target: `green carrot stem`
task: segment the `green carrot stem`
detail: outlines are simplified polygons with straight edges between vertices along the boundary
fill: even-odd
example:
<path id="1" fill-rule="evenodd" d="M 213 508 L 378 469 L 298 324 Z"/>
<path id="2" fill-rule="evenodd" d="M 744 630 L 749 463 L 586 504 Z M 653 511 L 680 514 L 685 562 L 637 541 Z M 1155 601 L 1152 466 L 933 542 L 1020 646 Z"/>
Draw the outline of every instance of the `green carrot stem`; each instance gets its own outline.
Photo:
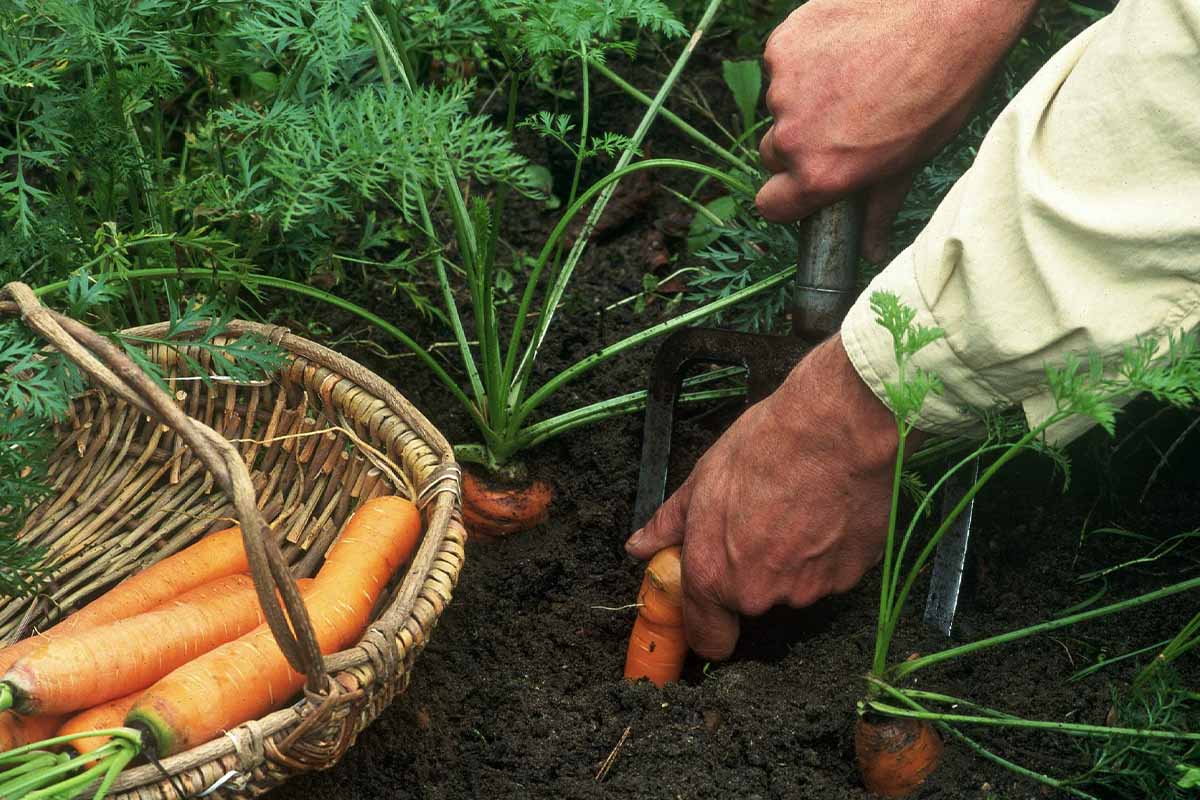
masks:
<path id="1" fill-rule="evenodd" d="M 562 267 L 548 291 L 530 341 L 515 372 L 505 371 L 506 378 L 511 377 L 513 382 L 509 400 L 510 407 L 518 402 L 551 322 L 575 267 L 578 263 L 594 228 L 616 188 L 613 182 L 606 186 L 589 213 Z M 629 140 L 628 145 L 617 162 L 612 175 L 623 175 L 629 165 L 695 49 L 720 8 L 722 0 L 709 0 L 703 13 L 690 38 L 660 86 L 658 91 Z M 519 348 L 520 328 L 524 323 L 524 316 L 518 315 L 513 340 Z M 528 309 L 523 297 L 522 310 Z"/>
<path id="2" fill-rule="evenodd" d="M 977 754 L 986 759 L 1025 778 L 1038 782 L 1084 800 L 1099 800 L 1095 796 L 1078 789 L 1063 781 L 1035 771 L 1004 758 L 985 747 L 964 733 L 950 725 L 940 722 L 936 722 L 937 727 L 965 744 Z"/>
<path id="3" fill-rule="evenodd" d="M 893 668 L 894 677 L 898 679 L 929 666 L 996 645 L 1007 643 L 1134 608 L 1186 591 L 1200 588 L 1200 578 L 1194 578 L 1096 609 L 1030 626 L 903 662 Z"/>
<path id="4" fill-rule="evenodd" d="M 519 449 L 526 449 L 585 425 L 589 425 L 618 416 L 639 411 L 645 407 L 645 390 L 586 407 L 579 411 L 583 413 L 568 412 L 522 431 L 518 438 Z M 682 393 L 678 398 L 678 403 L 691 404 L 744 396 L 745 390 L 739 387 L 724 388 Z"/>
<path id="5" fill-rule="evenodd" d="M 0 785 L 0 798 L 7 800 L 16 800 L 23 797 L 32 790 L 42 788 L 59 776 L 70 773 L 78 768 L 79 764 L 73 758 L 66 761 L 58 762 L 42 770 L 24 775 Z M 57 789 L 53 794 L 58 794 Z"/>
<path id="6" fill-rule="evenodd" d="M 950 723 L 1049 730 L 1069 735 L 1100 738 L 1117 735 L 1144 738 L 1175 740 L 1200 741 L 1200 733 L 1187 733 L 1150 729 L 1135 729 L 1016 718 L 1000 718 L 992 716 L 961 715 L 909 710 L 872 700 L 866 703 L 872 710 L 892 716 Z"/>
<path id="7" fill-rule="evenodd" d="M 933 721 L 940 730 L 953 736 L 983 757 L 1015 773 L 1045 785 L 1050 786 L 1085 800 L 1099 800 L 1093 796 L 1069 786 L 1066 782 L 1034 771 L 1010 761 L 989 750 L 956 728 L 944 722 Z M 903 692 L 876 679 L 869 678 L 879 689 L 895 698 L 917 712 L 927 710 L 908 695 L 927 694 L 911 691 Z"/>
<path id="8" fill-rule="evenodd" d="M 129 762 L 139 753 L 131 748 L 114 757 L 105 776 L 93 797 L 93 800 L 102 800 L 107 794 L 109 790 Z"/>
<path id="9" fill-rule="evenodd" d="M 19 776 L 59 763 L 62 759 L 54 753 L 39 751 L 34 751 L 30 756 L 29 760 L 22 763 L 18 766 L 5 771 L 0 778 L 0 786 Z"/>
<path id="10" fill-rule="evenodd" d="M 51 785 L 40 787 L 24 796 L 24 800 L 36 800 L 51 799 L 55 800 L 66 797 L 73 797 L 80 791 L 93 783 L 103 774 L 110 770 L 109 763 L 115 764 L 119 762 L 119 756 L 111 756 L 101 761 L 91 760 L 92 765 L 79 774 Z M 96 800 L 102 799 L 105 795 L 97 792 L 95 796 Z M 127 764 L 132 755 L 123 762 Z"/>
<path id="11" fill-rule="evenodd" d="M 603 362 L 631 348 L 690 324 L 780 285 L 795 275 L 796 267 L 788 267 L 775 274 L 717 300 L 666 321 L 659 323 L 596 351 L 555 375 L 523 402 L 513 416 L 512 421 L 513 425 L 520 425 L 528 415 L 560 388 L 571 381 L 576 379 Z"/>
<path id="12" fill-rule="evenodd" d="M 880 589 L 880 613 L 877 622 L 876 639 L 872 667 L 872 675 L 882 676 L 886 668 L 886 662 L 890 641 L 888 634 L 890 610 L 889 600 L 894 590 L 893 586 L 899 576 L 893 574 L 892 563 L 894 555 L 894 542 L 897 523 L 900 491 L 903 474 L 904 453 L 907 434 L 904 420 L 897 418 L 896 423 L 898 437 L 897 452 L 894 463 L 891 496 L 885 546 L 883 554 L 882 578 Z M 901 363 L 901 375 L 903 370 Z"/>
<path id="13" fill-rule="evenodd" d="M 520 385 L 527 376 L 536 353 L 531 342 L 518 366 L 517 360 L 526 320 L 530 316 L 533 300 L 542 275 L 559 240 L 565 233 L 573 219 L 599 194 L 630 173 L 645 169 L 662 168 L 675 168 L 689 170 L 710 176 L 739 192 L 753 194 L 753 188 L 741 181 L 708 166 L 685 160 L 660 158 L 649 159 L 617 168 L 588 188 L 562 215 L 548 236 L 532 267 L 519 305 L 505 358 L 504 373 L 506 380 L 512 381 L 509 404 L 515 406 L 521 395 Z M 540 344 L 539 336 L 543 337 L 549 322 L 546 316 L 553 313 L 550 307 L 559 304 L 565 283 L 564 272 L 568 277 L 573 264 L 569 256 L 541 310 L 534 339 Z M 586 226 L 579 235 L 581 239 L 590 234 Z"/>
<path id="14" fill-rule="evenodd" d="M 232 280 L 255 286 L 265 286 L 312 298 L 350 313 L 370 323 L 395 338 L 422 361 L 462 405 L 481 429 L 487 429 L 487 424 L 465 393 L 432 355 L 403 331 L 383 318 L 364 308 L 332 294 L 310 286 L 274 276 L 245 274 L 224 270 L 214 270 L 198 268 L 150 268 L 123 272 L 119 279 L 131 282 L 163 278 Z M 67 288 L 69 282 L 64 280 L 44 285 L 33 291 L 39 297 L 57 293 Z"/>
<path id="15" fill-rule="evenodd" d="M 712 138 L 706 135 L 663 106 L 659 109 L 659 114 L 678 128 L 681 132 L 725 161 L 731 166 L 748 174 L 755 174 L 755 168 L 731 152 L 717 144 Z M 626 81 L 603 62 L 594 63 L 594 69 L 635 99 L 648 106 L 653 102 L 651 98 Z"/>

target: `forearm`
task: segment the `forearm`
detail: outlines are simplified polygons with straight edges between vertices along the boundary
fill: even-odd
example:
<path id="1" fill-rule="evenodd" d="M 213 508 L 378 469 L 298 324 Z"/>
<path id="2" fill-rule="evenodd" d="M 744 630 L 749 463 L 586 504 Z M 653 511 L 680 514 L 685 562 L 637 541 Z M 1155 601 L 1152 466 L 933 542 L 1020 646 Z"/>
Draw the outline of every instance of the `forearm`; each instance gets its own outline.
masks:
<path id="1" fill-rule="evenodd" d="M 1114 359 L 1138 336 L 1162 340 L 1200 321 L 1200 224 L 1194 199 L 1200 196 L 1200 128 L 1191 110 L 1200 106 L 1200 69 L 1195 60 L 1200 11 L 1183 0 L 1143 0 L 1122 4 L 1111 17 L 1093 26 L 1054 58 L 1010 104 L 986 138 L 974 165 L 953 189 L 915 243 L 879 276 L 872 288 L 889 288 L 918 310 L 920 322 L 944 327 L 947 337 L 918 356 L 919 365 L 943 375 L 947 395 L 928 404 L 920 426 L 939 432 L 969 428 L 973 417 L 960 408 L 1020 405 L 1034 422 L 1053 410 L 1044 388 L 1044 365 L 1091 352 Z M 864 297 L 848 317 L 842 331 L 848 355 L 877 394 L 891 375 L 890 345 L 876 328 Z"/>

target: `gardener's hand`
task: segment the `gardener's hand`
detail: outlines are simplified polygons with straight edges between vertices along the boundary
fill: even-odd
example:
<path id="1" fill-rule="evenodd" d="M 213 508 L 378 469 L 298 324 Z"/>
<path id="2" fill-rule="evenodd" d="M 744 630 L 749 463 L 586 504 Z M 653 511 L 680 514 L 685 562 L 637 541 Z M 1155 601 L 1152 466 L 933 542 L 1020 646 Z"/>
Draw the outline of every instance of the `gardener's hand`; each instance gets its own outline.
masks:
<path id="1" fill-rule="evenodd" d="M 878 561 L 884 544 L 898 436 L 892 414 L 858 377 L 837 336 L 812 351 L 774 394 L 747 410 L 701 459 L 683 486 L 671 496 L 648 524 L 625 544 L 629 554 L 645 560 L 665 546 L 683 544 L 684 616 L 690 647 L 703 658 L 720 659 L 731 654 L 739 633 L 739 614 L 758 615 L 779 604 L 804 607 L 827 595 L 848 590 Z"/>
<path id="2" fill-rule="evenodd" d="M 888 231 L 920 164 L 938 151 L 965 122 L 988 77 L 1035 8 L 1037 0 L 875 0 L 811 0 L 792 13 L 770 36 L 763 57 L 771 80 L 765 102 L 775 121 L 759 143 L 763 165 L 774 174 L 756 196 L 758 208 L 767 220 L 782 222 L 799 219 L 851 192 L 865 190 L 867 209 L 862 252 L 876 263 L 888 257 Z"/>

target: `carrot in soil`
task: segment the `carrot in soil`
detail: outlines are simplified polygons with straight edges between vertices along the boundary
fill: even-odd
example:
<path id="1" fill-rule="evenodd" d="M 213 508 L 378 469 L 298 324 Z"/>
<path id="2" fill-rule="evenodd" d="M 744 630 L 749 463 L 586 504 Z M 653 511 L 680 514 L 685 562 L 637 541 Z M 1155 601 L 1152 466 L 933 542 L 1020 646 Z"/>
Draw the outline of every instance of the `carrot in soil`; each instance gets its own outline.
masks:
<path id="1" fill-rule="evenodd" d="M 202 586 L 157 609 L 102 626 L 57 637 L 18 660 L 1 679 L 0 689 L 11 693 L 12 707 L 22 714 L 61 714 L 85 709 L 147 687 L 166 674 L 199 655 L 254 628 L 264 620 L 250 576 L 234 574 Z"/>
<path id="2" fill-rule="evenodd" d="M 942 740 L 931 724 L 923 720 L 872 716 L 860 716 L 855 727 L 855 752 L 864 785 L 869 792 L 884 798 L 898 798 L 907 796 L 916 790 L 938 766 L 943 746 Z"/>
<path id="3" fill-rule="evenodd" d="M 76 735 L 85 732 L 121 727 L 126 715 L 141 693 L 135 692 L 83 711 L 67 719 L 57 730 L 56 736 Z M 79 754 L 90 753 L 111 740 L 110 736 L 91 736 L 74 739 L 69 744 Z"/>
<path id="4" fill-rule="evenodd" d="M 662 549 L 649 561 L 638 596 L 639 612 L 630 638 L 625 666 L 625 677 L 633 680 L 647 678 L 658 687 L 679 679 L 688 649 L 683 620 L 681 574 L 681 548 L 676 546 Z"/>
<path id="5" fill-rule="evenodd" d="M 468 532 L 473 536 L 490 539 L 528 530 L 546 519 L 553 494 L 551 487 L 540 479 L 512 485 L 497 479 L 477 474 L 470 470 L 464 470 L 462 478 L 463 502 L 463 522 Z"/>
<path id="6" fill-rule="evenodd" d="M 108 592 L 40 634 L 28 637 L 0 650 L 0 676 L 23 656 L 57 637 L 124 619 L 149 611 L 185 593 L 219 578 L 247 572 L 248 568 L 240 528 L 234 527 L 212 533 L 190 546 L 129 577 Z"/>
<path id="7" fill-rule="evenodd" d="M 260 717 L 289 700 L 302 686 L 305 678 L 291 668 L 265 624 L 250 633 L 217 648 L 169 674 L 145 692 L 130 711 L 125 723 L 151 739 L 155 757 L 163 758 L 199 745 L 242 723 Z M 404 499 L 387 495 L 367 501 L 353 514 L 304 598 L 322 653 L 336 652 L 356 642 L 369 622 L 371 611 L 391 579 L 416 548 L 422 524 L 416 507 Z"/>

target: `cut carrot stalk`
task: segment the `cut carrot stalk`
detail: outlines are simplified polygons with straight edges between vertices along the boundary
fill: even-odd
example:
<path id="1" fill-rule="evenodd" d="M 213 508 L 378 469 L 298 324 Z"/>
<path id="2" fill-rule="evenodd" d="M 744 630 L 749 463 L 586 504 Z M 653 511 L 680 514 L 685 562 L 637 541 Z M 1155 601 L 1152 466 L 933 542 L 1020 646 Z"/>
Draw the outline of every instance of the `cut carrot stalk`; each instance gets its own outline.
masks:
<path id="1" fill-rule="evenodd" d="M 71 717 L 57 729 L 57 736 L 74 735 L 90 731 L 109 729 L 122 726 L 125 717 L 141 693 L 135 692 L 88 709 Z M 110 736 L 87 736 L 74 739 L 69 744 L 79 754 L 90 753 L 112 740 Z"/>
<path id="2" fill-rule="evenodd" d="M 538 479 L 517 485 L 506 484 L 496 479 L 475 474 L 471 471 L 464 471 L 462 479 L 463 501 L 463 522 L 469 534 L 486 539 L 496 538 L 530 529 L 547 518 L 553 492 L 549 484 Z"/>
<path id="3" fill-rule="evenodd" d="M 625 666 L 625 677 L 634 680 L 646 678 L 659 687 L 679 679 L 688 649 L 683 621 L 681 571 L 681 547 L 664 548 L 649 561 L 638 596 L 639 612 L 630 638 Z"/>
<path id="4" fill-rule="evenodd" d="M 938 766 L 943 746 L 942 740 L 930 723 L 917 719 L 868 716 L 859 717 L 855 730 L 855 752 L 865 788 L 873 794 L 887 798 L 901 798 L 913 793 Z"/>
<path id="5" fill-rule="evenodd" d="M 63 721 L 65 717 L 44 715 L 26 717 L 9 710 L 0 713 L 0 753 L 25 745 L 40 741 L 54 735 Z"/>
<path id="6" fill-rule="evenodd" d="M 131 576 L 89 604 L 42 633 L 19 641 L 0 651 L 0 676 L 24 655 L 59 636 L 125 619 L 151 610 L 187 592 L 222 577 L 248 572 L 248 567 L 240 528 L 234 527 L 212 533 L 190 546 Z"/>
<path id="7" fill-rule="evenodd" d="M 151 739 L 156 757 L 162 758 L 199 745 L 244 722 L 260 717 L 289 700 L 302 686 L 305 678 L 291 668 L 266 624 L 246 635 L 223 645 L 175 670 L 142 694 L 126 718 L 126 724 Z M 330 654 L 355 643 L 368 625 L 372 609 L 395 573 L 410 558 L 419 540 L 421 521 L 416 507 L 399 497 L 387 496 L 368 500 L 353 514 L 304 598 L 321 651 Z"/>
<path id="8" fill-rule="evenodd" d="M 0 688 L 11 693 L 12 706 L 21 714 L 63 714 L 88 708 L 148 687 L 167 673 L 199 655 L 256 627 L 263 619 L 252 579 L 246 575 L 233 575 L 211 582 L 151 611 L 91 629 L 56 637 L 18 660 L 3 677 Z"/>

